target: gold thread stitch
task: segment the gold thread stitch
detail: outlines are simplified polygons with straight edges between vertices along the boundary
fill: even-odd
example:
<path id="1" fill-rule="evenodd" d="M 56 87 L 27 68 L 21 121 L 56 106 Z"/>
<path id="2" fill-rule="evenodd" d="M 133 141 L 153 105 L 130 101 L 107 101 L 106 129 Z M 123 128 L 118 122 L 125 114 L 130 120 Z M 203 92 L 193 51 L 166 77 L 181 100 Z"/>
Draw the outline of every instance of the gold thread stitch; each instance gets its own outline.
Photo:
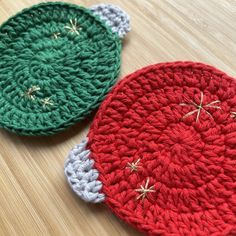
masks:
<path id="1" fill-rule="evenodd" d="M 131 172 L 134 172 L 132 171 L 137 172 L 139 167 L 141 167 L 139 165 L 140 159 L 139 159 L 135 162 L 129 163 L 128 161 L 127 166 L 126 168 L 130 168 Z"/>
<path id="2" fill-rule="evenodd" d="M 44 108 L 47 106 L 53 106 L 54 104 L 55 103 L 51 100 L 52 99 L 48 97 L 41 100 L 42 103 Z"/>
<path id="3" fill-rule="evenodd" d="M 236 112 L 231 112 L 231 117 L 234 119 L 236 119 Z"/>
<path id="4" fill-rule="evenodd" d="M 200 104 L 197 104 L 191 100 L 190 99 L 190 103 L 182 103 L 179 105 L 184 106 L 195 106 L 195 108 L 198 108 L 189 112 L 182 117 L 182 119 L 184 119 L 196 113 L 197 112 L 196 122 L 198 121 L 201 113 L 201 110 L 203 110 L 207 113 L 205 114 L 208 114 L 211 118 L 212 116 L 205 108 L 209 107 L 217 109 L 221 109 L 222 108 L 218 106 L 214 106 L 214 104 L 219 103 L 221 102 L 218 100 L 216 100 L 205 105 L 203 105 L 203 102 L 204 96 L 203 92 L 201 92 L 200 97 Z"/>
<path id="5" fill-rule="evenodd" d="M 141 198 L 142 198 L 143 201 L 147 196 L 148 193 L 152 192 L 156 192 L 154 189 L 154 185 L 149 187 L 148 188 L 149 182 L 149 178 L 147 178 L 145 185 L 146 186 L 141 185 L 139 189 L 135 189 L 136 192 L 140 192 L 140 194 L 137 198 L 137 200 Z"/>
<path id="6" fill-rule="evenodd" d="M 74 23 L 72 19 L 70 19 L 70 25 L 67 25 L 63 27 L 69 30 L 69 33 L 70 31 L 73 35 L 75 32 L 78 36 L 79 35 L 79 31 L 82 29 L 78 24 L 77 26 L 77 21 L 78 20 L 74 19 Z"/>
<path id="7" fill-rule="evenodd" d="M 55 39 L 59 39 L 57 38 L 59 37 L 61 33 L 57 32 L 55 33 L 52 34 L 54 35 L 50 36 Z"/>
<path id="8" fill-rule="evenodd" d="M 21 95 L 24 96 L 27 98 L 34 100 L 35 99 L 35 95 L 32 93 L 36 93 L 35 92 L 40 90 L 40 87 L 38 86 L 33 86 L 27 90 L 24 94 Z"/>

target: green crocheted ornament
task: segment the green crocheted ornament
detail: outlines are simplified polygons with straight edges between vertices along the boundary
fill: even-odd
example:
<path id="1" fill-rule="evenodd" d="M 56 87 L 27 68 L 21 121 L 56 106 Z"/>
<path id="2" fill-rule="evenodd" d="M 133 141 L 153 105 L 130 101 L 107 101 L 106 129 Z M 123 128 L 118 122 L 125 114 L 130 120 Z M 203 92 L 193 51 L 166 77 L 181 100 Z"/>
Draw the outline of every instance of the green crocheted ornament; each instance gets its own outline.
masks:
<path id="1" fill-rule="evenodd" d="M 115 81 L 119 73 L 121 48 L 120 31 L 116 30 L 116 27 L 110 28 L 112 19 L 107 16 L 107 10 L 100 6 L 91 10 L 71 4 L 55 2 L 36 5 L 19 13 L 2 24 L 0 28 L 0 126 L 22 135 L 50 135 L 62 130 L 87 116 L 91 111 L 97 107 Z M 112 7 L 108 7 L 111 13 L 115 12 Z M 124 19 L 120 18 L 120 22 L 124 23 Z M 101 19 L 96 15 L 101 15 Z"/>

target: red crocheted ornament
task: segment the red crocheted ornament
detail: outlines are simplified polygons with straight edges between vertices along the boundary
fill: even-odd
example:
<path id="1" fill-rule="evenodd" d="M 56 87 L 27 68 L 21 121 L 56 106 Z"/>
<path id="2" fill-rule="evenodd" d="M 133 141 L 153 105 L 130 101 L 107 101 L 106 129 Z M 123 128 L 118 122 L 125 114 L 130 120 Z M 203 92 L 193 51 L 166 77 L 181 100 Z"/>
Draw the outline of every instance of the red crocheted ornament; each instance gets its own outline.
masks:
<path id="1" fill-rule="evenodd" d="M 101 193 L 105 194 L 105 203 L 122 219 L 142 231 L 150 235 L 180 236 L 205 236 L 212 235 L 217 236 L 236 235 L 236 81 L 222 72 L 210 66 L 199 63 L 187 62 L 176 62 L 172 63 L 164 63 L 146 67 L 126 77 L 112 90 L 103 103 L 98 112 L 89 132 L 87 149 L 91 152 L 89 158 L 95 161 L 95 166 L 99 173 L 98 179 L 102 184 Z"/>

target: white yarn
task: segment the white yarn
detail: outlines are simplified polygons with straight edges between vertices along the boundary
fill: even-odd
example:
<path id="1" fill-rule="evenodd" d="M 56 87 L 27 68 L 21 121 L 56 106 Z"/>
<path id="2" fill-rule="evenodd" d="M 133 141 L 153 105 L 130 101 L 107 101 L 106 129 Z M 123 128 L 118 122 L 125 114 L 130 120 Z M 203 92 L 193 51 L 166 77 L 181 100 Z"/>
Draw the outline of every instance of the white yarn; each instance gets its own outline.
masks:
<path id="1" fill-rule="evenodd" d="M 87 139 L 82 141 L 79 145 L 76 146 L 71 150 L 65 163 L 64 171 L 68 181 L 71 187 L 76 194 L 82 199 L 87 202 L 98 203 L 104 201 L 105 195 L 99 192 L 102 187 L 101 181 L 97 180 L 99 174 L 97 170 L 93 168 L 94 164 L 94 160 L 89 159 L 90 154 L 90 150 L 87 150 L 86 147 L 88 141 Z"/>
<path id="2" fill-rule="evenodd" d="M 117 6 L 110 4 L 99 4 L 91 7 L 90 8 L 92 12 L 96 15 L 98 15 L 101 19 L 105 21 L 108 26 L 113 30 L 111 31 L 118 33 L 119 37 L 122 38 L 130 31 L 130 19 L 129 15 L 120 8 Z"/>

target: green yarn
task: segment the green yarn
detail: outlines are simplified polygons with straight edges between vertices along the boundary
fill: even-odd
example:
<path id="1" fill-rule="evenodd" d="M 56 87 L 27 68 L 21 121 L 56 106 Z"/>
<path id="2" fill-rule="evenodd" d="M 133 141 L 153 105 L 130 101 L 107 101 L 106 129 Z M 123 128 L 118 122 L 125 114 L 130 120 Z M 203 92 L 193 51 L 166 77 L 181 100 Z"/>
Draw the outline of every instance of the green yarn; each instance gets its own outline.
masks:
<path id="1" fill-rule="evenodd" d="M 53 2 L 40 4 L 24 10 L 6 21 L 0 28 L 0 126 L 22 135 L 47 135 L 56 133 L 84 118 L 97 107 L 115 81 L 119 73 L 120 65 L 121 42 L 117 34 L 113 33 L 99 18 L 93 15 L 91 11 L 82 7 L 66 3 Z"/>

